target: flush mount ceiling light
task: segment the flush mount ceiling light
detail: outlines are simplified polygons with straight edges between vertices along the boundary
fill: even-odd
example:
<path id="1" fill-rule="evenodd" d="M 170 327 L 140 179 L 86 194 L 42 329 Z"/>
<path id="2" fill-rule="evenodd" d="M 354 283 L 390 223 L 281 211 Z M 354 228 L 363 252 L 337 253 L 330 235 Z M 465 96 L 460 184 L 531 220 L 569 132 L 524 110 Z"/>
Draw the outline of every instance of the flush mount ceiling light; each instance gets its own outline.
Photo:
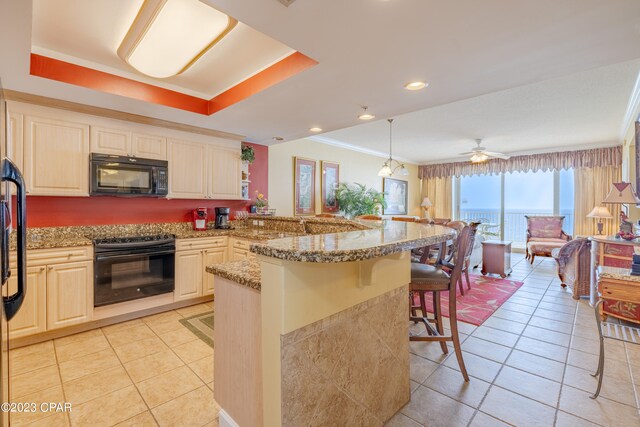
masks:
<path id="1" fill-rule="evenodd" d="M 184 72 L 217 43 L 221 40 L 237 25 L 237 21 L 225 14 L 214 9 L 198 0 L 145 0 L 139 12 L 117 51 L 118 56 L 138 71 L 149 76 L 157 78 L 167 78 Z"/>
<path id="2" fill-rule="evenodd" d="M 408 83 L 403 87 L 406 89 L 411 91 L 415 91 L 420 90 L 428 86 L 428 83 L 421 81 L 416 81 Z"/>
<path id="3" fill-rule="evenodd" d="M 357 117 L 361 120 L 370 120 L 376 117 L 374 115 L 367 112 L 368 107 L 367 106 L 363 106 L 362 108 L 363 110 L 362 114 L 361 114 Z"/>
<path id="4" fill-rule="evenodd" d="M 382 167 L 378 173 L 378 176 L 385 177 L 389 177 L 398 171 L 398 174 L 402 176 L 408 176 L 410 172 L 406 168 L 404 164 L 392 158 L 392 125 L 394 119 L 391 118 L 386 120 L 389 122 L 389 157 L 384 163 Z M 393 166 L 395 162 L 396 166 L 394 168 Z"/>
<path id="5" fill-rule="evenodd" d="M 310 130 L 308 131 L 315 132 L 322 132 L 323 129 L 319 127 L 312 127 L 308 129 Z"/>
<path id="6" fill-rule="evenodd" d="M 273 139 L 271 140 L 278 141 L 283 141 L 284 139 L 283 137 L 275 136 L 271 138 Z"/>

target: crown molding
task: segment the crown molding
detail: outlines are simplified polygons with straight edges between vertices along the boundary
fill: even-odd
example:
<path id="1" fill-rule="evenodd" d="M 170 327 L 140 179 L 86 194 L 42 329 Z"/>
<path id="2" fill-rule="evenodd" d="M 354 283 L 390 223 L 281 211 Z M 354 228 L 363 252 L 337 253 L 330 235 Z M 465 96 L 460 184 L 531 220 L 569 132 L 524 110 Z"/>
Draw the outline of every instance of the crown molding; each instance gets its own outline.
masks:
<path id="1" fill-rule="evenodd" d="M 637 121 L 640 115 L 640 73 L 638 73 L 634 87 L 630 97 L 629 101 L 622 124 L 622 126 L 620 130 L 619 139 L 621 143 L 623 142 L 627 132 L 627 130 L 633 123 L 633 122 Z"/>
<path id="2" fill-rule="evenodd" d="M 322 136 L 310 136 L 306 138 L 304 138 L 312 141 L 321 143 L 346 149 L 353 151 L 359 152 L 370 155 L 383 158 L 384 159 L 388 159 L 388 153 L 383 152 L 362 147 L 350 144 L 334 139 Z M 393 159 L 398 161 L 402 163 L 406 163 L 415 165 L 419 164 L 416 161 L 401 157 L 394 156 Z"/>

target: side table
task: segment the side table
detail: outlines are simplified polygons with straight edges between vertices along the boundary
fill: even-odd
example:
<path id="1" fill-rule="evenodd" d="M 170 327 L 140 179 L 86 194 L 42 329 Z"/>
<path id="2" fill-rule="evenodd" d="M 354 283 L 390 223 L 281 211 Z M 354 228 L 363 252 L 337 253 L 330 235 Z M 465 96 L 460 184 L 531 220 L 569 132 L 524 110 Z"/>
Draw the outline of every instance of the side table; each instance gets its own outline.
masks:
<path id="1" fill-rule="evenodd" d="M 491 240 L 482 241 L 482 268 L 481 272 L 483 275 L 490 274 L 498 274 L 501 278 L 505 278 L 512 272 L 511 267 L 511 241 Z"/>
<path id="2" fill-rule="evenodd" d="M 603 303 L 599 307 L 599 312 L 603 321 L 609 315 L 610 316 L 636 323 L 640 323 L 640 276 L 634 276 L 630 274 L 631 269 L 603 266 L 599 266 L 597 270 L 598 290 Z"/>

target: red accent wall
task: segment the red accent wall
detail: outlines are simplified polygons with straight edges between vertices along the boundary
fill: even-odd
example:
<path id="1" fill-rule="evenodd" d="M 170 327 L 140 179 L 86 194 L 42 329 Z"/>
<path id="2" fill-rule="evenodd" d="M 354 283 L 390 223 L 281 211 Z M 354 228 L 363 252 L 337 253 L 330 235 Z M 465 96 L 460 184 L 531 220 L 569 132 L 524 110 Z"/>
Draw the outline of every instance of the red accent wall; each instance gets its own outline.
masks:
<path id="1" fill-rule="evenodd" d="M 210 220 L 214 217 L 213 207 L 231 207 L 232 217 L 237 210 L 248 210 L 252 201 L 201 200 L 138 198 L 110 197 L 105 196 L 91 197 L 67 197 L 27 196 L 28 213 L 27 218 L 27 227 L 36 227 L 146 223 L 183 222 L 191 220 L 191 211 L 198 207 L 208 207 Z M 267 196 L 268 174 L 268 146 L 258 145 L 245 143 L 254 147 L 256 158 L 255 162 L 249 166 L 250 180 L 250 198 L 254 199 L 256 189 Z"/>

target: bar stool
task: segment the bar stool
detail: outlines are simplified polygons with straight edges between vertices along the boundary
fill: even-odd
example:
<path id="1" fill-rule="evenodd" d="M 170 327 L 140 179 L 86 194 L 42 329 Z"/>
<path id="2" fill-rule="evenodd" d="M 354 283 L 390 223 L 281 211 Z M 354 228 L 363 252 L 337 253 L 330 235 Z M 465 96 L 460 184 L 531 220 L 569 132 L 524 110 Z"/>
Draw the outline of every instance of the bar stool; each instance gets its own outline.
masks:
<path id="1" fill-rule="evenodd" d="M 428 336 L 410 336 L 410 341 L 428 341 L 439 342 L 444 353 L 448 354 L 447 341 L 452 341 L 457 360 L 465 382 L 469 380 L 462 354 L 457 322 L 456 299 L 456 285 L 461 276 L 465 260 L 465 256 L 460 256 L 455 259 L 449 274 L 436 266 L 411 262 L 410 305 L 410 320 L 416 322 L 422 322 L 426 328 Z M 444 336 L 444 329 L 440 294 L 445 291 L 449 291 L 449 309 L 451 336 Z M 457 237 L 456 248 L 461 254 L 466 254 L 468 247 L 471 243 L 472 231 L 471 227 L 465 226 Z M 428 318 L 425 295 L 428 291 L 433 294 L 434 318 Z M 421 316 L 416 315 L 413 299 L 414 292 L 419 294 Z M 431 323 L 435 324 L 436 328 L 431 327 Z"/>

